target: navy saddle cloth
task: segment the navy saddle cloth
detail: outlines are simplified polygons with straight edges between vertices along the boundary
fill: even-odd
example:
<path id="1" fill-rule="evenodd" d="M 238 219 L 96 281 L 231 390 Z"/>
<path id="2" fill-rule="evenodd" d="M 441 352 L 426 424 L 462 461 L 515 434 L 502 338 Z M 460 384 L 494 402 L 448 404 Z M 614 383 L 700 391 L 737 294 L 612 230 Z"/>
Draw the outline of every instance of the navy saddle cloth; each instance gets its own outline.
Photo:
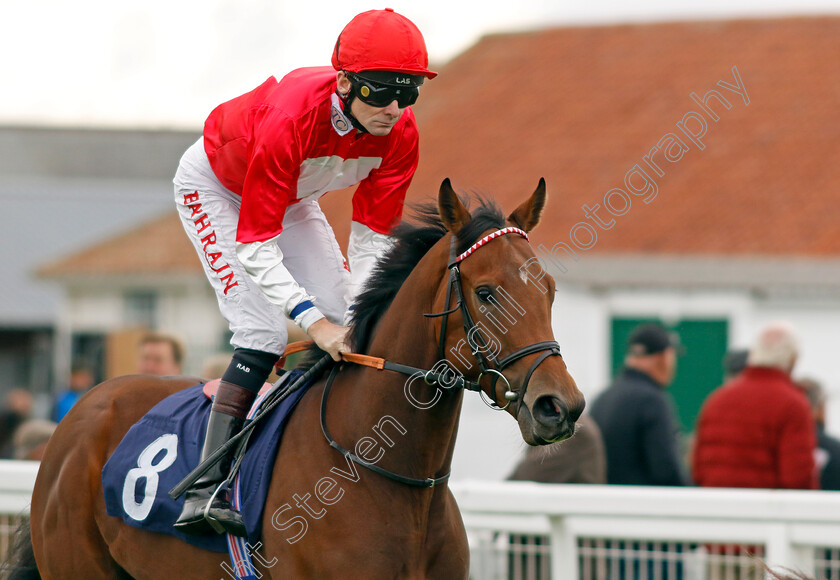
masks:
<path id="1" fill-rule="evenodd" d="M 202 391 L 204 385 L 200 384 L 179 392 L 161 401 L 130 429 L 102 470 L 102 482 L 108 515 L 119 517 L 128 524 L 149 531 L 174 535 L 195 546 L 218 552 L 228 552 L 224 535 L 197 536 L 180 533 L 172 527 L 180 514 L 184 499 L 172 500 L 167 493 L 198 465 L 211 404 Z M 288 396 L 254 429 L 240 471 L 240 496 L 243 500 L 242 513 L 248 533 L 248 540 L 253 545 L 260 540 L 262 515 L 280 439 L 287 420 L 295 406 L 310 385 L 306 385 Z M 285 385 L 291 385 L 302 372 L 293 370 Z"/>

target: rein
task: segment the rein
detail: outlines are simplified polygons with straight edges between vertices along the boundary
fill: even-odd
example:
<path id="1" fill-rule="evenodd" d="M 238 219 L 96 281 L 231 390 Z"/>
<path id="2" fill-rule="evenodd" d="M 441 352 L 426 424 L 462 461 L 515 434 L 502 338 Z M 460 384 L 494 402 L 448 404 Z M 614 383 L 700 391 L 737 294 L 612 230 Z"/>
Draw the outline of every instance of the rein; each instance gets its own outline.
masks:
<path id="1" fill-rule="evenodd" d="M 492 387 L 494 395 L 499 377 L 506 383 L 505 398 L 508 402 L 501 408 L 492 397 L 489 405 L 498 410 L 505 410 L 512 401 L 523 398 L 530 378 L 540 364 L 550 356 L 561 355 L 559 345 L 556 341 L 542 341 L 523 347 L 496 361 L 496 366 L 490 366 L 482 353 L 487 350 L 487 343 L 474 322 L 464 299 L 459 266 L 461 262 L 489 241 L 506 234 L 516 234 L 528 239 L 527 234 L 519 228 L 506 227 L 487 235 L 461 254 L 456 255 L 456 238 L 453 234 L 450 247 L 449 278 L 443 313 L 423 314 L 427 317 L 443 317 L 440 336 L 439 355 L 441 360 L 445 360 L 445 341 L 448 316 L 460 309 L 468 339 L 474 333 L 477 344 L 473 346 L 472 353 L 479 365 L 480 373 L 477 380 L 471 381 L 462 376 L 456 377 L 455 384 L 448 386 L 479 392 L 483 401 L 487 403 L 480 382 L 484 375 L 493 375 Z M 405 477 L 386 470 L 362 459 L 336 442 L 332 437 L 326 425 L 326 411 L 328 395 L 340 367 L 334 366 L 329 375 L 322 395 L 320 419 L 323 434 L 330 446 L 355 463 L 399 483 L 416 487 L 433 488 L 449 479 L 451 472 L 439 477 L 422 479 Z M 422 375 L 426 383 L 433 386 L 441 382 L 441 375 L 432 371 L 391 362 L 382 358 L 353 353 L 341 353 L 342 361 L 381 370 L 387 370 L 409 375 Z M 520 393 L 513 391 L 509 382 L 502 371 L 523 357 L 540 352 L 544 353 L 529 367 Z M 301 344 L 311 345 L 311 342 L 291 344 L 285 354 L 291 354 L 290 349 L 304 350 Z M 457 304 L 450 309 L 450 302 L 453 288 L 457 298 Z"/>
<path id="2" fill-rule="evenodd" d="M 417 487 L 432 488 L 443 483 L 449 479 L 451 472 L 437 478 L 432 478 L 420 479 L 403 476 L 384 469 L 372 463 L 363 460 L 354 453 L 338 444 L 332 437 L 326 425 L 326 406 L 329 392 L 333 382 L 338 373 L 339 366 L 335 365 L 331 370 L 326 382 L 322 396 L 320 415 L 320 419 L 322 431 L 330 446 L 335 449 L 347 459 L 352 461 L 357 464 L 394 481 L 410 486 Z"/>

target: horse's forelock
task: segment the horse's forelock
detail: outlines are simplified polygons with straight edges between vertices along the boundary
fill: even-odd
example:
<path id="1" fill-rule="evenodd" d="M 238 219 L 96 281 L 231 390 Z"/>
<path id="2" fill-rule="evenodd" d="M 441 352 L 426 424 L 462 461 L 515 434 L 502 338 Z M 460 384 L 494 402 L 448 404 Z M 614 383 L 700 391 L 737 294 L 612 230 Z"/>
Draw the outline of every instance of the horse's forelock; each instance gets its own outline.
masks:
<path id="1" fill-rule="evenodd" d="M 477 241 L 480 239 L 483 233 L 490 229 L 499 229 L 505 226 L 505 218 L 499 206 L 492 200 L 482 197 L 476 197 L 479 205 L 475 211 L 471 212 L 472 218 L 468 224 L 462 228 L 457 237 L 456 252 L 459 254 L 465 251 Z M 466 204 L 468 208 L 470 204 Z"/>
<path id="2" fill-rule="evenodd" d="M 365 352 L 369 344 L 374 326 L 390 305 L 405 280 L 422 258 L 447 232 L 440 218 L 436 203 L 417 204 L 411 207 L 411 221 L 403 221 L 391 233 L 395 240 L 394 246 L 382 257 L 373 270 L 354 306 L 349 339 L 354 352 Z M 457 252 L 461 253 L 481 238 L 481 234 L 490 229 L 504 227 L 505 219 L 501 209 L 491 200 L 475 195 L 479 205 L 472 213 L 470 222 L 462 228 L 457 237 Z M 465 199 L 465 205 L 469 208 L 469 199 Z"/>

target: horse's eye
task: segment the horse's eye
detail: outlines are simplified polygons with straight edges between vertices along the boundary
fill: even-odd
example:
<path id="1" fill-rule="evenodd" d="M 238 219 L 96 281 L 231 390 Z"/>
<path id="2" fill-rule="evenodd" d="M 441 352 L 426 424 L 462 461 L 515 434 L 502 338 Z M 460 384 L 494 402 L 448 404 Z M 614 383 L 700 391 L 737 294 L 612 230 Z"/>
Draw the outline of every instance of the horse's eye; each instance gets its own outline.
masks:
<path id="1" fill-rule="evenodd" d="M 488 303 L 490 302 L 490 298 L 494 295 L 490 287 L 482 286 L 475 289 L 475 293 L 478 298 L 481 302 Z"/>

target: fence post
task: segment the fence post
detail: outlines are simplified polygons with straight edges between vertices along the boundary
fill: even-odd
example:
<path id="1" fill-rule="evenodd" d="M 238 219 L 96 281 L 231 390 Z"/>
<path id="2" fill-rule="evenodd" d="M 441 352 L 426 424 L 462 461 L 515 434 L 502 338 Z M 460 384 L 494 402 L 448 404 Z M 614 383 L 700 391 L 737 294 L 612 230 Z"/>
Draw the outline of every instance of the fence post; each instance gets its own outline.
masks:
<path id="1" fill-rule="evenodd" d="M 551 566 L 552 578 L 556 580 L 577 580 L 579 576 L 577 550 L 577 539 L 570 528 L 568 518 L 560 516 L 553 516 L 549 518 L 551 529 L 550 535 L 551 555 Z"/>
<path id="2" fill-rule="evenodd" d="M 788 524 L 783 523 L 769 523 L 767 526 L 766 563 L 770 568 L 776 570 L 780 567 L 792 567 L 794 555 L 789 534 Z"/>

